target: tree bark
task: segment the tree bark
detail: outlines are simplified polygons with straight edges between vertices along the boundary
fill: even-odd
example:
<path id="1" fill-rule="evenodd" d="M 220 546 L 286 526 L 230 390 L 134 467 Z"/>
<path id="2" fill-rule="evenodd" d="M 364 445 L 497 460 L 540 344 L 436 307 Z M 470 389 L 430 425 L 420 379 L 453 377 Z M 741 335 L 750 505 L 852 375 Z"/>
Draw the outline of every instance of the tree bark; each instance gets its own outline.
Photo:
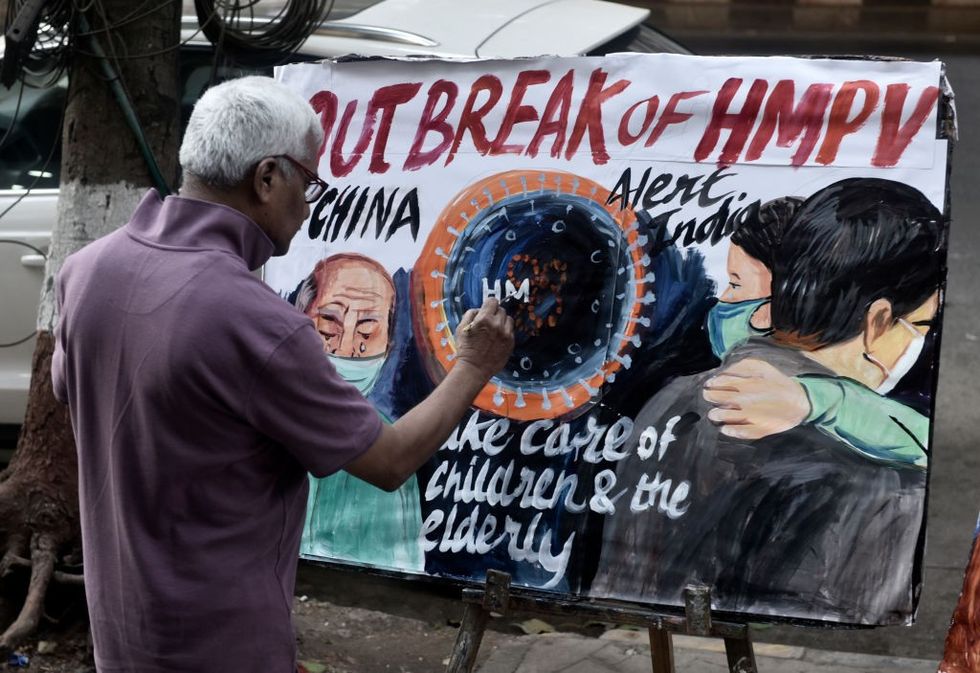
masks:
<path id="1" fill-rule="evenodd" d="M 76 454 L 67 409 L 53 398 L 50 369 L 56 313 L 53 282 L 65 258 L 91 241 L 123 225 L 152 181 L 134 134 L 127 125 L 88 38 L 76 29 L 72 37 L 76 55 L 71 65 L 64 125 L 58 216 L 47 261 L 38 320 L 39 333 L 32 366 L 32 379 L 27 410 L 18 444 L 10 465 L 0 476 L 0 576 L 11 577 L 13 568 L 29 566 L 32 570 L 27 597 L 18 617 L 0 637 L 0 653 L 13 647 L 35 629 L 43 612 L 44 595 L 51 578 L 70 581 L 79 557 L 80 539 Z M 175 185 L 177 172 L 176 151 L 178 139 L 178 57 L 180 3 L 162 3 L 152 13 L 136 12 L 130 0 L 104 0 L 89 4 L 84 17 L 129 94 L 148 143 L 170 185 Z"/>

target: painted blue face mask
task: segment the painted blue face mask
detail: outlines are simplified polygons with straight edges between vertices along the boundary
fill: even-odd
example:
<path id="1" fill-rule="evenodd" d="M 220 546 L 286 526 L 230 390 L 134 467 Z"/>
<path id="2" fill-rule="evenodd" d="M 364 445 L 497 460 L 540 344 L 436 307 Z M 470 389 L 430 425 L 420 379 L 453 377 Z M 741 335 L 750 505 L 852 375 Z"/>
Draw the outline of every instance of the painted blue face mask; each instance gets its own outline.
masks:
<path id="1" fill-rule="evenodd" d="M 707 328 L 712 350 L 719 359 L 723 359 L 734 347 L 746 341 L 753 336 L 757 336 L 767 333 L 753 327 L 750 322 L 753 315 L 758 308 L 769 302 L 769 298 L 756 299 L 737 302 L 718 302 L 709 312 L 707 319 Z"/>
<path id="2" fill-rule="evenodd" d="M 386 354 L 371 357 L 357 358 L 349 358 L 333 355 L 328 353 L 327 357 L 342 378 L 356 387 L 363 395 L 367 395 L 373 388 L 379 376 L 386 359 Z"/>

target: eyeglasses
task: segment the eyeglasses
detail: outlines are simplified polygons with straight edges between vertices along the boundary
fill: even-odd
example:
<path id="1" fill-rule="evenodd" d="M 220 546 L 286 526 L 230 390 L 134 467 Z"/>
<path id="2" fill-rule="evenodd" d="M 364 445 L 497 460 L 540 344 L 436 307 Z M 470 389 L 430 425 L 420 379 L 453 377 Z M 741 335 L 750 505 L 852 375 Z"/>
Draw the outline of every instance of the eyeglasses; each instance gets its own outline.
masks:
<path id="1" fill-rule="evenodd" d="M 287 160 L 300 170 L 302 174 L 306 179 L 305 194 L 305 201 L 310 204 L 317 202 L 327 189 L 329 185 L 316 174 L 308 169 L 297 160 L 286 154 L 275 155 L 276 158 L 283 158 Z"/>

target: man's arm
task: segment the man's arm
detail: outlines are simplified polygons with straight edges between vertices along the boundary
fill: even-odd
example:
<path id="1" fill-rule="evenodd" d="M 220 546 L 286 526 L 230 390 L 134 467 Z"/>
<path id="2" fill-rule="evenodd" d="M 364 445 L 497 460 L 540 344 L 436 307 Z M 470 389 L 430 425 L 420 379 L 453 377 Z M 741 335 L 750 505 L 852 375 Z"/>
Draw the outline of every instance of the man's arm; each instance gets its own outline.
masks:
<path id="1" fill-rule="evenodd" d="M 750 358 L 738 362 L 706 382 L 702 396 L 717 407 L 708 413 L 709 419 L 721 425 L 721 434 L 743 439 L 757 439 L 785 431 L 802 424 L 811 424 L 870 458 L 888 463 L 926 467 L 929 419 L 897 401 L 888 399 L 850 379 L 816 375 L 787 376 L 768 363 Z"/>
<path id="2" fill-rule="evenodd" d="M 805 374 L 794 378 L 804 388 L 810 401 L 811 410 L 805 422 L 810 423 L 873 459 L 894 464 L 913 465 L 924 470 L 928 464 L 929 418 L 910 407 L 881 395 L 852 380 Z"/>
<path id="3" fill-rule="evenodd" d="M 459 422 L 479 392 L 496 372 L 503 368 L 513 349 L 514 343 L 513 321 L 495 299 L 488 299 L 480 309 L 466 312 L 456 332 L 457 356 L 454 367 L 431 394 L 392 425 L 384 424 L 378 438 L 366 452 L 345 466 L 348 472 L 380 488 L 391 491 L 396 489 L 436 452 Z"/>

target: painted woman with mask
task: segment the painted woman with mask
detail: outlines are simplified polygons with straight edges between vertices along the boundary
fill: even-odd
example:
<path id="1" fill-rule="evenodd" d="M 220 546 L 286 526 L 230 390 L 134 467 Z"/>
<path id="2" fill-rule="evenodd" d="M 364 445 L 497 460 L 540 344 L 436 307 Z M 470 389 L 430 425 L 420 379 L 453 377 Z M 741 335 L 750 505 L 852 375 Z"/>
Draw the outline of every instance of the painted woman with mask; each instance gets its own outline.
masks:
<path id="1" fill-rule="evenodd" d="M 707 327 L 713 353 L 722 360 L 731 349 L 754 336 L 765 336 L 771 333 L 769 306 L 770 301 L 773 257 L 785 225 L 803 200 L 793 197 L 784 197 L 763 203 L 755 216 L 747 220 L 732 233 L 727 258 L 728 285 L 708 314 Z"/>
<path id="2" fill-rule="evenodd" d="M 707 401 L 739 405 L 739 423 L 724 421 L 733 417 L 717 409 L 713 419 L 722 423 L 721 432 L 733 437 L 756 439 L 780 432 L 802 423 L 812 424 L 849 445 L 861 453 L 882 461 L 911 464 L 926 468 L 929 422 L 924 415 L 899 402 L 885 397 L 914 363 L 924 344 L 923 329 L 901 319 L 910 331 L 911 341 L 898 362 L 889 367 L 879 361 L 885 378 L 872 390 L 848 378 L 813 376 L 788 377 L 777 369 L 757 360 L 742 360 L 707 382 L 704 395 Z M 707 329 L 713 352 L 723 361 L 732 349 L 755 336 L 767 336 L 772 333 L 770 311 L 772 272 L 783 234 L 803 201 L 793 196 L 763 202 L 756 217 L 748 220 L 732 234 L 727 263 L 729 285 L 709 313 Z M 875 356 L 867 353 L 870 363 Z"/>
<path id="3" fill-rule="evenodd" d="M 345 472 L 339 472 L 324 478 L 310 477 L 310 490 L 301 546 L 301 554 L 351 561 L 400 570 L 423 570 L 424 558 L 418 538 L 422 522 L 417 479 L 413 474 L 396 492 L 385 492 Z M 342 377 L 367 397 L 378 380 L 387 358 L 392 334 L 396 291 L 392 278 L 380 263 L 363 255 L 342 253 L 321 260 L 297 291 L 296 305 L 312 319 L 323 341 L 325 355 Z"/>

